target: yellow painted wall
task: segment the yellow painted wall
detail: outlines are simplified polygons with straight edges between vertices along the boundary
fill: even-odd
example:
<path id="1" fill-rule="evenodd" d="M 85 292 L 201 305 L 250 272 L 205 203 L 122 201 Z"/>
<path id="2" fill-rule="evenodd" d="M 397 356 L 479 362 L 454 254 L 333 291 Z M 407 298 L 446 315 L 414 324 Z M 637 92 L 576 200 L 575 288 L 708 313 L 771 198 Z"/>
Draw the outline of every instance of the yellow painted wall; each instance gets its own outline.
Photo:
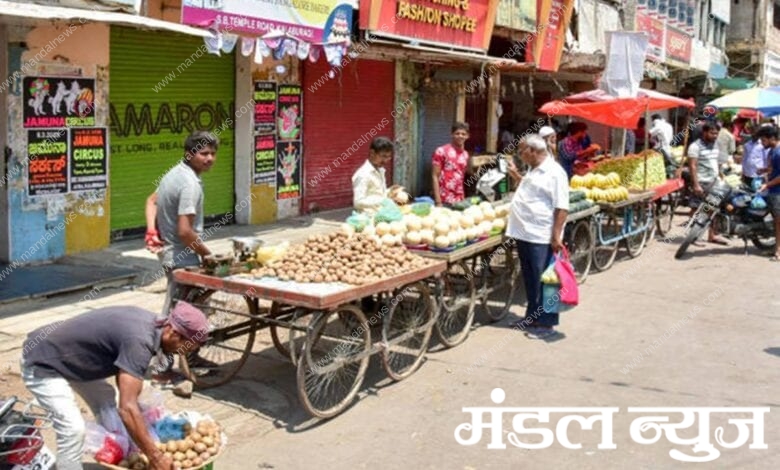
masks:
<path id="1" fill-rule="evenodd" d="M 105 249 L 109 246 L 110 235 L 110 196 L 106 190 L 106 198 L 95 202 L 83 201 L 75 208 L 65 213 L 65 220 L 70 220 L 65 232 L 66 248 L 66 255 Z"/>
<path id="2" fill-rule="evenodd" d="M 275 198 L 275 188 L 267 185 L 253 185 L 251 189 L 254 203 L 252 205 L 250 224 L 264 224 L 276 222 L 277 217 L 277 206 Z"/>

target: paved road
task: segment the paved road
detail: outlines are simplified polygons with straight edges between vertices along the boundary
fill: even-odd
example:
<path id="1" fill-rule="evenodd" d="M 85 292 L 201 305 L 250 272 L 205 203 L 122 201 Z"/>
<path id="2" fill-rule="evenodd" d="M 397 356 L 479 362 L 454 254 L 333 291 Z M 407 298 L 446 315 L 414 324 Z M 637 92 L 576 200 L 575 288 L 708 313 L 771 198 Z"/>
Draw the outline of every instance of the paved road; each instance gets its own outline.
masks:
<path id="1" fill-rule="evenodd" d="M 266 335 L 258 338 L 254 353 L 236 380 L 223 387 L 198 394 L 189 402 L 167 395 L 167 403 L 175 409 L 192 408 L 211 413 L 225 425 L 231 444 L 219 464 L 219 469 L 392 468 L 456 469 L 527 468 L 690 468 L 670 457 L 670 449 L 691 453 L 691 445 L 671 445 L 665 437 L 651 446 L 632 442 L 629 428 L 635 415 L 627 407 L 771 407 L 763 429 L 769 450 L 726 449 L 716 444 L 722 456 L 704 467 L 780 469 L 780 301 L 776 293 L 780 267 L 755 254 L 743 256 L 741 246 L 693 248 L 693 256 L 679 262 L 672 259 L 676 244 L 654 243 L 636 260 L 620 259 L 610 271 L 594 275 L 582 286 L 580 307 L 563 315 L 561 330 L 567 338 L 551 344 L 529 340 L 509 327 L 512 318 L 500 324 L 477 326 L 463 345 L 447 351 L 436 346 L 418 372 L 404 382 L 390 383 L 374 358 L 360 399 L 347 412 L 327 422 L 312 421 L 302 411 L 295 392 L 295 369 L 273 350 Z M 503 418 L 505 450 L 487 450 L 490 436 L 487 430 L 478 444 L 461 447 L 454 439 L 455 427 L 471 420 L 462 407 L 491 406 L 491 391 L 497 387 L 505 391 L 504 407 L 616 407 L 613 436 L 617 449 L 600 451 L 601 427 L 584 432 L 576 422 L 569 426 L 569 439 L 584 446 L 577 450 L 563 449 L 558 438 L 549 448 L 533 450 L 514 448 L 508 440 L 512 414 Z M 725 418 L 743 415 L 712 414 L 711 443 L 717 426 L 726 426 Z M 723 439 L 727 442 L 737 439 L 736 426 L 728 425 Z M 149 306 L 159 293 L 138 293 Z M 679 433 L 684 439 L 697 437 L 692 428 Z M 539 437 L 521 436 L 522 442 L 540 442 Z M 115 295 L 129 301 L 132 293 L 122 292 Z M 537 428 L 535 421 L 526 421 L 526 427 Z M 564 414 L 553 414 L 555 424 Z"/>

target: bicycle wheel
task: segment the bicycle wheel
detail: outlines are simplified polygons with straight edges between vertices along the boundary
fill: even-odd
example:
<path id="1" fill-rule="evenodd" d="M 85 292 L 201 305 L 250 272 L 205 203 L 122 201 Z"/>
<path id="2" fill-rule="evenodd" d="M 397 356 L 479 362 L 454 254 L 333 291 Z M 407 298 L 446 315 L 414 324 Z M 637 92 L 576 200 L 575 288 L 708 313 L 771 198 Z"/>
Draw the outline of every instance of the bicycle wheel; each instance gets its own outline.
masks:
<path id="1" fill-rule="evenodd" d="M 256 331 L 259 321 L 255 318 L 258 314 L 256 300 L 244 296 L 218 291 L 201 291 L 191 297 L 193 305 L 201 309 L 208 318 L 210 330 L 206 343 L 195 353 L 179 356 L 182 373 L 190 379 L 196 387 L 204 389 L 224 384 L 234 377 L 245 363 L 253 347 Z"/>
<path id="2" fill-rule="evenodd" d="M 518 273 L 519 265 L 514 258 L 514 245 L 508 243 L 501 246 L 487 254 L 483 255 L 479 258 L 479 268 L 473 270 L 480 285 L 477 289 L 477 296 L 481 301 L 481 306 L 491 322 L 498 322 L 506 317 L 514 300 L 514 296 Z"/>
<path id="3" fill-rule="evenodd" d="M 403 380 L 415 372 L 420 365 L 427 350 L 434 323 L 435 303 L 427 285 L 417 282 L 398 290 L 394 298 L 390 299 L 390 309 L 383 321 L 382 336 L 384 347 L 382 351 L 382 364 L 388 376 L 397 381 Z"/>
<path id="4" fill-rule="evenodd" d="M 619 236 L 620 230 L 616 218 L 611 214 L 606 217 L 606 221 L 602 222 L 597 219 L 597 223 L 592 224 L 592 230 L 594 234 L 595 245 L 593 251 L 593 266 L 598 271 L 603 272 L 610 268 L 614 262 L 617 254 L 619 241 L 613 241 L 608 244 L 602 244 L 597 236 L 598 232 L 598 225 L 600 224 L 602 238 L 609 240 Z"/>
<path id="5" fill-rule="evenodd" d="M 282 341 L 281 332 L 286 327 L 269 324 L 269 328 L 272 341 L 276 350 L 283 356 L 290 359 L 293 364 L 296 365 L 305 337 L 303 333 L 295 329 L 288 329 L 288 337 L 287 341 Z M 304 309 L 283 305 L 273 302 L 270 311 L 270 316 L 275 319 L 289 322 L 300 327 L 305 327 L 308 322 L 305 318 L 308 312 Z"/>
<path id="6" fill-rule="evenodd" d="M 352 402 L 358 392 L 364 378 L 371 354 L 371 337 L 366 318 L 362 311 L 353 305 L 343 305 L 332 311 L 318 313 L 313 319 L 297 364 L 297 388 L 300 399 L 305 409 L 313 416 L 321 418 L 330 418 L 340 413 Z"/>
<path id="7" fill-rule="evenodd" d="M 656 217 L 655 224 L 657 232 L 661 237 L 664 237 L 672 231 L 674 224 L 674 217 L 678 204 L 679 196 L 675 193 L 671 193 L 656 201 L 655 206 L 655 211 Z"/>
<path id="8" fill-rule="evenodd" d="M 476 295 L 474 273 L 469 269 L 464 261 L 459 261 L 450 265 L 443 275 L 443 290 L 441 298 L 438 302 L 439 314 L 435 326 L 436 333 L 441 342 L 448 348 L 454 347 L 464 341 L 468 335 L 474 318 Z"/>
<path id="9" fill-rule="evenodd" d="M 648 211 L 646 206 L 643 204 L 631 208 L 630 212 L 626 216 L 624 222 L 629 224 L 628 230 L 634 231 L 643 225 L 647 225 L 646 229 L 634 235 L 628 236 L 624 239 L 628 253 L 631 258 L 636 258 L 641 254 L 646 244 L 651 226 L 647 224 Z"/>
<path id="10" fill-rule="evenodd" d="M 595 243 L 595 239 L 591 225 L 591 219 L 578 220 L 571 230 L 566 243 L 572 265 L 575 271 L 577 281 L 580 285 L 586 280 L 593 262 Z"/>

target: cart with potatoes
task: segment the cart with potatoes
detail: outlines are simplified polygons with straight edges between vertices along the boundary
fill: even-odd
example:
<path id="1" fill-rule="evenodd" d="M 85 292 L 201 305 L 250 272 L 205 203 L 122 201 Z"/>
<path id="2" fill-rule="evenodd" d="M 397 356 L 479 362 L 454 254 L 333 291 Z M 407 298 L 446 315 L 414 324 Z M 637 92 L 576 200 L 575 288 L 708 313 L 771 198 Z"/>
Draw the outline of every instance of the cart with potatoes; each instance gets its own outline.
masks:
<path id="1" fill-rule="evenodd" d="M 257 275 L 250 272 L 223 272 L 216 274 L 199 269 L 176 270 L 173 275 L 180 287 L 177 298 L 186 300 L 205 311 L 211 326 L 207 341 L 197 354 L 181 358 L 182 369 L 197 387 L 206 388 L 225 384 L 239 372 L 252 351 L 257 332 L 267 328 L 276 349 L 290 360 L 296 368 L 297 391 L 303 407 L 314 417 L 331 418 L 347 408 L 360 390 L 371 356 L 377 353 L 388 376 L 397 381 L 411 376 L 423 361 L 438 311 L 431 287 L 446 269 L 446 262 L 416 258 L 412 266 L 397 274 L 379 279 L 359 279 L 350 284 L 317 277 L 314 282 Z"/>
<path id="2" fill-rule="evenodd" d="M 441 281 L 430 285 L 435 294 L 439 311 L 435 326 L 437 337 L 444 346 L 450 348 L 462 343 L 467 338 L 474 320 L 477 303 L 491 322 L 499 321 L 506 317 L 513 302 L 519 266 L 513 254 L 515 249 L 512 240 L 499 233 L 494 232 L 486 238 L 453 250 L 415 250 L 420 256 L 446 263 L 446 270 Z"/>

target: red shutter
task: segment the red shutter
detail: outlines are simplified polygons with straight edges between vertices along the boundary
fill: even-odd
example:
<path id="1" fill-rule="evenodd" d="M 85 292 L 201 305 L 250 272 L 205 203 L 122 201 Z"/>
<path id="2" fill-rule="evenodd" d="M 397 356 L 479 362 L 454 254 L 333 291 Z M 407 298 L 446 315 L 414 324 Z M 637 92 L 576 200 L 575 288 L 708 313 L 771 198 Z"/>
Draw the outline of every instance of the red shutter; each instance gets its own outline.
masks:
<path id="1" fill-rule="evenodd" d="M 332 78 L 328 77 L 328 71 L 332 69 L 323 58 L 315 63 L 305 62 L 303 77 L 304 89 L 304 184 L 302 212 L 309 213 L 314 205 L 321 210 L 344 208 L 352 205 L 351 175 L 367 160 L 371 138 L 371 130 L 375 129 L 374 136 L 385 136 L 394 140 L 394 122 L 392 114 L 394 107 L 394 63 L 361 59 L 352 61 Z M 392 183 L 392 164 L 388 164 L 387 170 L 388 184 Z M 361 146 L 360 139 L 365 141 Z"/>

